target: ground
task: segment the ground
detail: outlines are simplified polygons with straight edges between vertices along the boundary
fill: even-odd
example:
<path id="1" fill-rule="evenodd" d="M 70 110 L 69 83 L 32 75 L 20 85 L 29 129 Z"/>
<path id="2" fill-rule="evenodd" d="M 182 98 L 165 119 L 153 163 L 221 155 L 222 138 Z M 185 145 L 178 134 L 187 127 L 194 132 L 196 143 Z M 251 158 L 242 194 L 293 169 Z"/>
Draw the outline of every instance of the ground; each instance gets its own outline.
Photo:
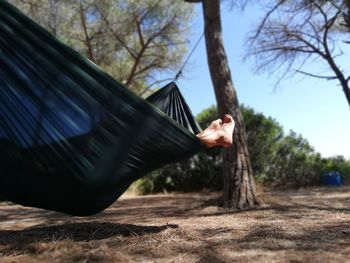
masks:
<path id="1" fill-rule="evenodd" d="M 265 206 L 257 210 L 236 212 L 224 210 L 210 205 L 217 194 L 202 193 L 198 194 L 171 194 L 139 197 L 125 196 L 104 212 L 88 218 L 73 217 L 40 209 L 26 208 L 8 203 L 0 203 L 0 262 L 154 262 L 317 262 L 350 262 L 350 186 L 337 188 L 327 187 L 309 188 L 294 190 L 265 190 Z"/>

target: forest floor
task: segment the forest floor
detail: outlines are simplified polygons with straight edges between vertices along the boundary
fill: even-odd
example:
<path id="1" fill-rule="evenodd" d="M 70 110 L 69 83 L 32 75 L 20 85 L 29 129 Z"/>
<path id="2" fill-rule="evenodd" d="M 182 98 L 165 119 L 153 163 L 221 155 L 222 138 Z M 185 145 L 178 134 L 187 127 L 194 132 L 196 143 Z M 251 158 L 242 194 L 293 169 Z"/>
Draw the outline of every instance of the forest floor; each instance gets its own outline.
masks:
<path id="1" fill-rule="evenodd" d="M 264 194 L 266 205 L 257 210 L 234 212 L 211 206 L 210 202 L 217 194 L 202 193 L 192 194 L 170 194 L 146 196 L 124 196 L 108 209 L 98 215 L 86 218 L 74 217 L 38 209 L 26 208 L 8 203 L 0 203 L 0 262 L 125 262 L 269 262 L 350 262 L 350 186 L 337 188 L 327 187 L 306 188 L 297 190 L 266 190 Z"/>

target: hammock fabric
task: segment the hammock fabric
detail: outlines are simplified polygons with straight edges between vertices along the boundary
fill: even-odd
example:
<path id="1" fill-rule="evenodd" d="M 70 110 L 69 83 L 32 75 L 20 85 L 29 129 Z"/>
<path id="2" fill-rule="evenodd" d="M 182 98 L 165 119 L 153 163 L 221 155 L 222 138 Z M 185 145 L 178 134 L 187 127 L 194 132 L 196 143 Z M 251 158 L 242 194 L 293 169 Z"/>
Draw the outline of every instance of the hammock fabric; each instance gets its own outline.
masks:
<path id="1" fill-rule="evenodd" d="M 122 85 L 103 72 L 94 64 L 63 44 L 4 0 L 0 0 L 0 196 L 19 204 L 48 209 L 81 216 L 94 214 L 108 207 L 128 188 L 131 183 L 153 170 L 165 164 L 186 159 L 201 150 L 204 146 L 194 134 L 200 131 L 187 105 L 175 84 L 171 83 L 154 94 L 146 101 L 133 94 Z"/>

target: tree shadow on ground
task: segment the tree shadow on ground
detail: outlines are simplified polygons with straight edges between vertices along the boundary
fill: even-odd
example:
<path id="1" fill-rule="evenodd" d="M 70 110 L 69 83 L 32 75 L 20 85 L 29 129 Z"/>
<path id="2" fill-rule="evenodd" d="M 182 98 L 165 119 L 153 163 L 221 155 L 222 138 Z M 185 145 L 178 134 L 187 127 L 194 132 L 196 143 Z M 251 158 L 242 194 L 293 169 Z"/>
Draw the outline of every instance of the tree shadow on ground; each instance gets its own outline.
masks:
<path id="1" fill-rule="evenodd" d="M 298 203 L 292 200 L 287 203 L 280 204 L 275 202 L 267 202 L 266 205 L 252 209 L 238 210 L 227 209 L 217 206 L 220 197 L 216 194 L 211 195 L 185 196 L 150 196 L 120 200 L 103 212 L 88 218 L 83 221 L 94 220 L 101 220 L 105 221 L 111 219 L 120 220 L 124 223 L 132 222 L 139 223 L 157 218 L 182 218 L 190 216 L 195 217 L 206 217 L 226 215 L 248 214 L 252 211 L 264 211 L 273 210 L 276 214 L 293 218 L 301 217 L 302 216 L 292 212 L 303 210 L 331 212 L 339 212 L 350 213 L 350 209 L 346 208 L 327 206 L 323 204 L 305 203 Z M 17 222 L 35 220 L 43 220 L 48 223 L 55 224 L 62 220 L 80 220 L 79 218 L 46 210 L 22 208 L 17 206 L 4 206 L 0 211 L 0 223 L 5 224 L 9 222 Z"/>
<path id="2" fill-rule="evenodd" d="M 260 206 L 252 208 L 241 209 L 241 210 L 227 208 L 220 206 L 222 200 L 220 196 L 215 196 L 210 199 L 206 200 L 193 209 L 203 209 L 209 206 L 214 206 L 218 208 L 216 212 L 202 213 L 192 216 L 201 216 L 199 217 L 208 216 L 213 216 L 241 214 L 248 213 L 252 211 L 261 211 L 272 210 L 277 213 L 284 214 L 295 211 L 308 210 L 316 211 L 321 212 L 337 212 L 350 213 L 350 211 L 347 205 L 343 205 L 343 207 L 335 207 L 333 200 L 335 200 L 339 203 L 346 204 L 350 202 L 350 198 L 327 198 L 329 204 L 320 203 L 315 203 L 315 199 L 311 199 L 310 202 L 299 202 L 292 200 L 288 200 L 288 202 L 280 203 L 273 201 L 268 200 Z"/>
<path id="3" fill-rule="evenodd" d="M 157 226 L 148 226 L 128 224 L 107 223 L 101 222 L 83 222 L 79 223 L 74 223 L 50 225 L 51 226 L 41 225 L 27 228 L 23 230 L 0 230 L 0 246 L 4 248 L 0 249 L 0 254 L 7 254 L 15 252 L 31 252 L 32 245 L 36 243 L 47 242 L 54 242 L 68 240 L 79 242 L 86 242 L 100 240 L 118 236 L 128 237 L 133 236 L 138 237 L 150 234 L 158 233 L 170 228 L 178 228 L 178 225 L 172 224 Z"/>
<path id="4" fill-rule="evenodd" d="M 303 258 L 307 258 L 308 253 L 312 253 L 312 257 L 316 257 L 313 262 L 336 262 L 336 259 L 330 260 L 321 257 L 325 255 L 331 256 L 337 256 L 347 258 L 350 254 L 350 221 L 340 223 L 327 224 L 316 226 L 314 225 L 305 227 L 300 231 L 294 231 L 294 229 L 286 228 L 282 225 L 268 224 L 259 224 L 241 234 L 237 235 L 237 229 L 233 228 L 225 227 L 215 229 L 207 228 L 201 230 L 201 236 L 206 236 L 207 238 L 224 237 L 208 243 L 203 246 L 198 248 L 191 253 L 197 253 L 200 257 L 202 262 L 221 262 L 219 261 L 206 261 L 208 255 L 205 251 L 210 251 L 212 257 L 216 256 L 222 259 L 224 259 L 221 254 L 220 249 L 229 247 L 239 253 L 230 255 L 232 258 L 227 260 L 222 260 L 222 262 L 232 262 L 236 261 L 243 262 L 249 258 L 249 262 L 260 262 L 259 253 L 255 253 L 258 251 L 268 254 L 273 252 L 275 256 L 278 253 L 284 253 L 278 255 L 285 255 L 289 253 L 290 257 L 295 258 L 299 257 Z M 284 262 L 280 257 L 278 262 Z M 294 262 L 305 262 L 304 260 Z"/>
<path id="5" fill-rule="evenodd" d="M 277 227 L 273 225 L 262 224 L 255 227 L 243 237 L 237 240 L 240 244 L 240 247 L 244 249 L 256 249 L 256 248 L 268 250 L 283 250 L 288 249 L 304 251 L 309 250 L 313 251 L 316 250 L 330 251 L 334 252 L 349 247 L 350 243 L 350 221 L 341 223 L 332 224 L 327 224 L 318 226 L 306 227 L 300 232 L 287 231 L 282 227 Z"/>
<path id="6" fill-rule="evenodd" d="M 171 217 L 173 218 L 186 216 L 206 198 L 209 198 L 201 195 L 187 196 L 176 195 L 178 196 L 145 196 L 119 200 L 106 210 L 93 216 L 85 217 L 84 221 L 97 220 L 104 221 L 112 219 L 117 221 L 123 223 L 133 222 L 142 224 L 146 219 L 149 220 L 162 217 Z M 74 220 L 81 220 L 82 218 L 42 209 L 24 207 L 5 202 L 0 205 L 0 226 L 12 223 L 17 223 L 23 221 L 29 221 L 42 220 L 46 222 L 46 223 L 55 224 L 63 220 L 69 221 Z"/>

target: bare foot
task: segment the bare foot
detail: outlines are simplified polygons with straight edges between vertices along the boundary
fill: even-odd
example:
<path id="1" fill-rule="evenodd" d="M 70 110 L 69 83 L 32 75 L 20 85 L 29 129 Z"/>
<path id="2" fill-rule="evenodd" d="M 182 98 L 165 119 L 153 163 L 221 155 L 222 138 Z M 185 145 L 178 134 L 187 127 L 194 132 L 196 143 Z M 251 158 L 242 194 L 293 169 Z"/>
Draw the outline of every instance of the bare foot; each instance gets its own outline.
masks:
<path id="1" fill-rule="evenodd" d="M 198 134 L 197 135 L 198 138 L 202 140 L 202 142 L 208 146 L 209 147 L 222 146 L 227 148 L 231 146 L 233 142 L 233 133 L 235 124 L 231 116 L 227 114 L 226 114 L 223 121 L 220 119 L 217 120 L 212 122 L 207 129 Z"/>
<path id="2" fill-rule="evenodd" d="M 230 115 L 226 114 L 225 114 L 223 123 L 221 127 L 224 132 L 224 137 L 222 138 L 222 142 L 223 146 L 227 148 L 231 146 L 233 142 L 233 134 L 235 126 L 235 123 L 233 119 Z"/>

